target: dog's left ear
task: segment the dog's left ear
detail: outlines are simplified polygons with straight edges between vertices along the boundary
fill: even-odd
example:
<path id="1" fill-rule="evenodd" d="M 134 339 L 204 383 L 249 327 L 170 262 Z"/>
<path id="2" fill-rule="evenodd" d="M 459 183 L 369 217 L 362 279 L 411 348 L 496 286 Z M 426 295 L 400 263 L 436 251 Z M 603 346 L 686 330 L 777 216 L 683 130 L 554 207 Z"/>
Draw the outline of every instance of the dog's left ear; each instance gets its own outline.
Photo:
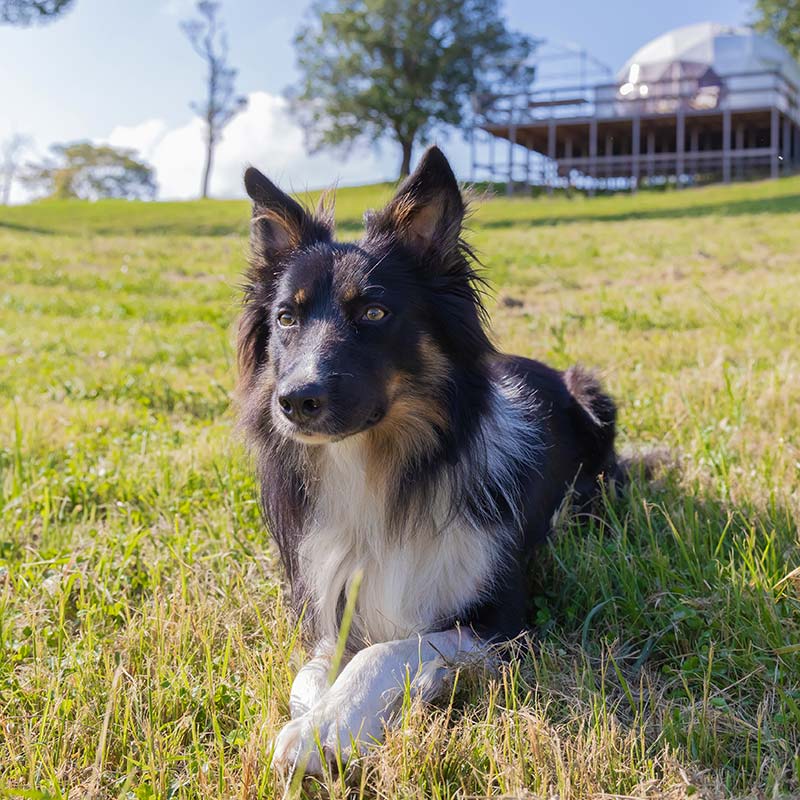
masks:
<path id="1" fill-rule="evenodd" d="M 429 251 L 447 252 L 458 244 L 465 209 L 465 205 L 454 174 L 446 158 L 438 147 L 432 145 L 423 155 L 416 169 L 400 186 L 395 196 L 383 210 L 370 216 L 367 221 L 368 230 L 372 232 L 394 232 L 405 245 L 421 256 Z"/>
<path id="2" fill-rule="evenodd" d="M 331 237 L 331 227 L 327 222 L 310 214 L 297 202 L 281 190 L 256 168 L 250 167 L 245 172 L 244 181 L 246 190 L 253 202 L 251 226 L 251 248 L 255 257 L 273 267 L 287 254 L 298 247 L 318 241 L 328 241 Z"/>

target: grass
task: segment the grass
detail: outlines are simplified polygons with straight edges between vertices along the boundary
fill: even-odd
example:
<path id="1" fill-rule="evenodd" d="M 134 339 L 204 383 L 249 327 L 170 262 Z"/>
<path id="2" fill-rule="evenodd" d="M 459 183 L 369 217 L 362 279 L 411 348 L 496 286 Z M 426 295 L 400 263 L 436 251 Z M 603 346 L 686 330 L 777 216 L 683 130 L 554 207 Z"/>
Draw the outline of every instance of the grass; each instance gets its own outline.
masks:
<path id="1" fill-rule="evenodd" d="M 800 792 L 800 553 L 797 524 L 800 507 L 800 178 L 776 182 L 602 199 L 484 200 L 471 220 L 472 238 L 498 291 L 491 305 L 499 345 L 564 367 L 576 360 L 598 367 L 621 406 L 621 442 L 640 451 L 667 447 L 676 463 L 651 485 L 639 482 L 608 507 L 608 526 L 565 519 L 535 568 L 534 635 L 501 675 L 461 675 L 452 698 L 433 709 L 410 704 L 385 748 L 367 759 L 354 795 L 381 798 L 790 796 Z M 0 796 L 35 798 L 273 798 L 283 794 L 269 772 L 269 742 L 286 718 L 290 680 L 303 658 L 295 624 L 283 601 L 280 572 L 259 519 L 249 465 L 232 432 L 233 329 L 244 257 L 247 207 L 241 202 L 143 203 L 44 203 L 0 212 Z M 355 235 L 362 210 L 388 197 L 388 186 L 340 191 L 337 213 L 344 236 Z M 341 781 L 326 786 L 331 797 L 349 796 Z"/>

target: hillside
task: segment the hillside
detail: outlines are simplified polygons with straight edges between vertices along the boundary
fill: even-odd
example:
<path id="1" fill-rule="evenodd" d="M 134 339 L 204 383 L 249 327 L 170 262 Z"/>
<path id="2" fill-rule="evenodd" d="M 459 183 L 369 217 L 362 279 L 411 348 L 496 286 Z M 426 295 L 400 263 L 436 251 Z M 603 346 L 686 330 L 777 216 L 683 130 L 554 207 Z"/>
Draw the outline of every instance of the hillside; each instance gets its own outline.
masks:
<path id="1" fill-rule="evenodd" d="M 489 303 L 497 345 L 563 367 L 577 361 L 597 368 L 620 404 L 621 443 L 628 450 L 670 454 L 655 483 L 637 480 L 623 498 L 608 501 L 608 526 L 565 519 L 536 567 L 535 637 L 504 676 L 464 676 L 451 707 L 412 708 L 385 748 L 365 761 L 363 797 L 550 796 L 779 796 L 800 793 L 800 542 L 800 176 L 781 181 L 593 199 L 476 199 L 470 237 L 496 290 Z M 259 518 L 249 465 L 233 430 L 234 328 L 246 250 L 248 204 L 237 200 L 186 203 L 52 202 L 0 209 L 0 707 L 0 795 L 30 788 L 29 797 L 281 797 L 268 770 L 269 742 L 286 717 L 289 682 L 301 659 L 299 638 L 281 596 L 280 572 Z M 356 236 L 364 209 L 390 197 L 390 186 L 338 190 L 337 217 L 343 237 Z M 332 781 L 331 797 L 346 797 L 342 783 Z"/>

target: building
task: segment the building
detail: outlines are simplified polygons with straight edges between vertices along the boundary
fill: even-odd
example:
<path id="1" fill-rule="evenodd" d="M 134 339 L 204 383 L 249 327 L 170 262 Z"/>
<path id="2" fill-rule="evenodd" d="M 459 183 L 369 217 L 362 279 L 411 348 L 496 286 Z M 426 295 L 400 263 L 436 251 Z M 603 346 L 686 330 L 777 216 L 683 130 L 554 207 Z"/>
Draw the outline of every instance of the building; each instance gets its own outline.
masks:
<path id="1" fill-rule="evenodd" d="M 703 22 L 668 32 L 637 50 L 613 79 L 591 84 L 583 80 L 543 86 L 537 81 L 525 94 L 504 94 L 501 90 L 476 102 L 472 141 L 473 179 L 506 182 L 510 192 L 516 186 L 578 186 L 590 190 L 675 182 L 679 185 L 704 180 L 728 181 L 754 176 L 776 176 L 800 168 L 800 111 L 798 107 L 799 65 L 773 38 L 749 29 Z M 480 160 L 482 142 L 489 158 Z M 508 142 L 507 148 L 497 147 L 498 139 Z"/>

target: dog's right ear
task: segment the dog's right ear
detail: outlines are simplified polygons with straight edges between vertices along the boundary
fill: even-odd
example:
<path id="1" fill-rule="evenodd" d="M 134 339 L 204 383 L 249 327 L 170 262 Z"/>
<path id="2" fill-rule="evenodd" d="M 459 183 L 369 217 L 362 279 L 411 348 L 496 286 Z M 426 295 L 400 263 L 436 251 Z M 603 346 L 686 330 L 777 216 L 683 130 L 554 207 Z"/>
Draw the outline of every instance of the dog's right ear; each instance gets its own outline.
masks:
<path id="1" fill-rule="evenodd" d="M 367 223 L 368 230 L 392 232 L 413 251 L 422 255 L 432 250 L 447 253 L 458 247 L 461 227 L 465 212 L 465 204 L 455 177 L 446 157 L 438 147 L 432 146 L 423 154 L 416 169 L 399 187 L 394 197 L 383 210 L 369 216 Z"/>
<path id="2" fill-rule="evenodd" d="M 256 168 L 249 166 L 244 175 L 245 188 L 253 203 L 251 226 L 251 246 L 253 258 L 266 265 L 274 266 L 291 251 L 299 247 L 319 241 L 330 241 L 332 231 L 326 224 L 307 213 L 301 205 L 282 191 Z"/>

